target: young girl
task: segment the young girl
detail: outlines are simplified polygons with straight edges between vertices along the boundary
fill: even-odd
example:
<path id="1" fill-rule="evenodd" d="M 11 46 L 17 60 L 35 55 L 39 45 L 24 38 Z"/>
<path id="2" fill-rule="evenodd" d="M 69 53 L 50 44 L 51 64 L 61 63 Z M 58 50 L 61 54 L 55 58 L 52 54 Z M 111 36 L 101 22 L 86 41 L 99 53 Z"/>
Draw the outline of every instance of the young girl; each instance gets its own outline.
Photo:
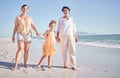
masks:
<path id="1" fill-rule="evenodd" d="M 48 68 L 52 67 L 51 66 L 50 64 L 51 62 L 51 56 L 55 54 L 56 53 L 55 42 L 55 36 L 54 29 L 56 25 L 56 21 L 52 20 L 49 24 L 49 26 L 50 30 L 48 30 L 44 33 L 43 37 L 44 36 L 46 40 L 45 41 L 44 45 L 43 46 L 43 55 L 40 60 L 37 66 L 39 69 L 40 67 L 40 66 L 42 62 L 45 58 L 47 55 L 48 57 Z"/>

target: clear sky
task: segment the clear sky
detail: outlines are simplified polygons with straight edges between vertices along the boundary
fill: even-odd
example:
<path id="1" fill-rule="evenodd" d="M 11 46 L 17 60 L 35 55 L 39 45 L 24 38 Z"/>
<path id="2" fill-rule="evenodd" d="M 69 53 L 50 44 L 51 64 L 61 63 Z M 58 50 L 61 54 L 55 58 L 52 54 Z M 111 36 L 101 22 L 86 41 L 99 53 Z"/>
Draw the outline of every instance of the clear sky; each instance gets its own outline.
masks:
<path id="1" fill-rule="evenodd" d="M 58 21 L 59 18 L 63 16 L 61 9 L 63 6 L 67 6 L 70 7 L 71 11 L 70 13 L 73 18 L 74 16 L 75 22 L 76 20 L 76 25 L 77 31 L 82 31 L 90 33 L 107 34 L 120 34 L 120 0 L 1 0 L 0 3 L 0 37 L 8 37 L 12 36 L 13 29 L 14 27 L 14 23 L 15 17 L 21 14 L 21 6 L 24 4 L 28 4 L 29 6 L 29 13 L 28 13 L 33 19 L 37 29 L 39 30 L 39 32 L 43 33 L 48 29 L 48 25 L 50 21 L 50 20 L 54 19 L 54 20 Z"/>

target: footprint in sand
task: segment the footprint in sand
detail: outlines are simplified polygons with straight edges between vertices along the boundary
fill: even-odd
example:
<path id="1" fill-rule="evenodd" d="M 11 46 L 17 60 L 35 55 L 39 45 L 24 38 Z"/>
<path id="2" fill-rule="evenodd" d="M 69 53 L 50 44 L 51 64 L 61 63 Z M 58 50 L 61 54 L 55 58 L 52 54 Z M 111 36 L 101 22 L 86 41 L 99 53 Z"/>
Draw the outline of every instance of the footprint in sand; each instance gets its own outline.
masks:
<path id="1" fill-rule="evenodd" d="M 19 69 L 20 73 L 28 73 L 26 69 L 23 67 Z"/>
<path id="2" fill-rule="evenodd" d="M 109 72 L 106 70 L 104 70 L 104 72 Z"/>
<path id="3" fill-rule="evenodd" d="M 11 62 L 14 62 L 14 60 L 13 58 Z"/>
<path id="4" fill-rule="evenodd" d="M 5 51 L 6 54 L 9 54 L 7 53 L 9 52 Z"/>
<path id="5" fill-rule="evenodd" d="M 6 57 L 5 55 L 4 59 L 8 58 Z"/>
<path id="6" fill-rule="evenodd" d="M 45 69 L 43 67 L 39 68 L 37 66 L 37 71 L 45 71 Z"/>
<path id="7" fill-rule="evenodd" d="M 3 56 L 4 55 L 0 55 L 2 58 Z"/>
<path id="8" fill-rule="evenodd" d="M 23 69 L 24 74 L 25 73 L 28 73 L 26 69 Z"/>

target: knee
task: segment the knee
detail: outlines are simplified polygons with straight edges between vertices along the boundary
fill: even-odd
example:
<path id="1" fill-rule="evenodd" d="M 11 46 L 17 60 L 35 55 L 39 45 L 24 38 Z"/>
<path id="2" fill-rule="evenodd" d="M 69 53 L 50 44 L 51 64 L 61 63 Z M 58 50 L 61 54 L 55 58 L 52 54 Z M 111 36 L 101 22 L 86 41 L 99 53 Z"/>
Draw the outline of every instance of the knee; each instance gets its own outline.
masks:
<path id="1" fill-rule="evenodd" d="M 24 54 L 28 54 L 28 51 L 26 50 L 24 50 Z"/>
<path id="2" fill-rule="evenodd" d="M 29 49 L 25 48 L 24 51 L 26 53 L 28 53 Z"/>
<path id="3" fill-rule="evenodd" d="M 18 52 L 21 52 L 23 49 L 24 48 L 18 48 Z"/>
<path id="4" fill-rule="evenodd" d="M 47 55 L 43 55 L 44 59 L 46 56 Z"/>

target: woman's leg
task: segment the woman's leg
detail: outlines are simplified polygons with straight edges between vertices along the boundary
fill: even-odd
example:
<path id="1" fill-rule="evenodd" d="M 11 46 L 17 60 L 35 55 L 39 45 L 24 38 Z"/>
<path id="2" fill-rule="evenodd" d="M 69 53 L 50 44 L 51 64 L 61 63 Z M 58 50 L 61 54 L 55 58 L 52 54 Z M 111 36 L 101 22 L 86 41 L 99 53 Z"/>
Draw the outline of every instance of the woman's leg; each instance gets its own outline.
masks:
<path id="1" fill-rule="evenodd" d="M 40 66 L 43 60 L 45 59 L 46 55 L 43 55 L 40 60 L 37 66 L 39 69 L 40 67 Z"/>
<path id="2" fill-rule="evenodd" d="M 48 68 L 52 67 L 51 66 L 51 56 L 48 56 Z"/>
<path id="3" fill-rule="evenodd" d="M 18 40 L 18 49 L 16 55 L 15 64 L 13 68 L 13 70 L 16 70 L 18 66 L 19 57 L 20 57 L 22 51 L 24 46 L 24 42 L 22 40 Z"/>
<path id="4" fill-rule="evenodd" d="M 75 37 L 74 39 L 73 35 L 70 35 L 68 39 L 68 46 L 70 57 L 71 65 L 73 70 L 76 70 L 76 56 L 75 43 Z"/>
<path id="5" fill-rule="evenodd" d="M 67 46 L 68 48 L 67 41 L 67 36 L 65 35 L 60 35 L 60 39 L 61 39 L 60 43 L 62 51 L 63 60 L 64 68 L 67 68 L 67 64 L 68 66 L 67 61 Z"/>
<path id="6" fill-rule="evenodd" d="M 29 50 L 31 42 L 24 42 L 24 67 L 26 68 L 27 67 L 28 55 Z"/>

